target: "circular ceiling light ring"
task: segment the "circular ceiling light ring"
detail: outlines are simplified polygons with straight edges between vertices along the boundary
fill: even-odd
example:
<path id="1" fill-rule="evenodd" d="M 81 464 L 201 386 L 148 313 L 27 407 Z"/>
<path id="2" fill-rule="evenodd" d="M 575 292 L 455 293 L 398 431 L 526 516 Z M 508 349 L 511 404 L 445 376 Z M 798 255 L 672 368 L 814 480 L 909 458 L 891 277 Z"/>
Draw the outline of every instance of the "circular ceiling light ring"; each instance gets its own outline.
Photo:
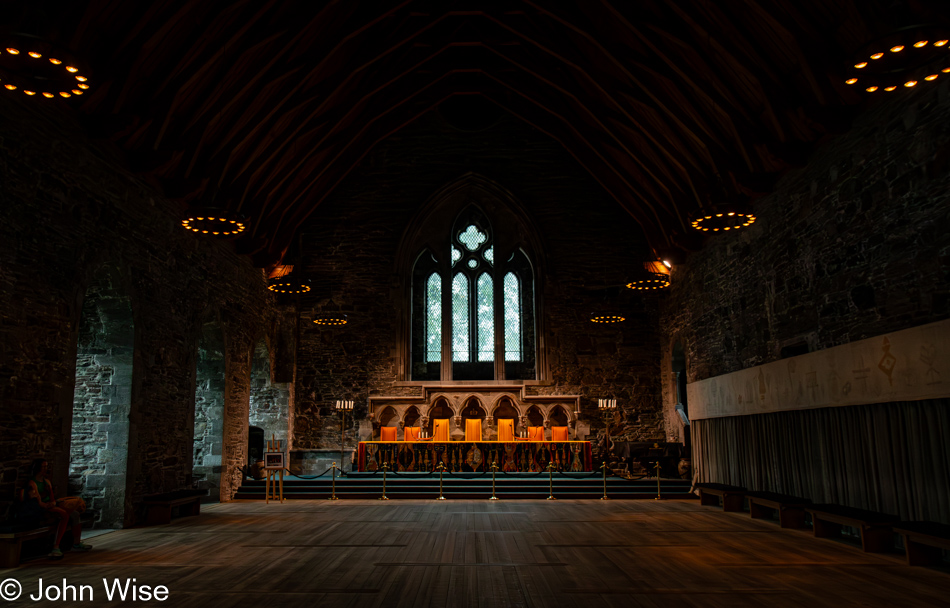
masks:
<path id="1" fill-rule="evenodd" d="M 720 203 L 720 204 L 698 210 L 690 218 L 690 224 L 693 229 L 700 231 L 714 231 L 712 232 L 735 230 L 747 227 L 755 222 L 756 216 L 745 205 L 729 203 Z"/>
<path id="2" fill-rule="evenodd" d="M 45 39 L 22 33 L 2 33 L 0 37 L 0 82 L 4 83 L 7 90 L 21 90 L 26 94 L 37 99 L 69 98 L 73 96 L 72 89 L 76 88 L 76 80 L 80 77 L 88 90 L 88 71 L 72 53 Z"/>
<path id="3" fill-rule="evenodd" d="M 947 43 L 950 38 L 950 28 L 941 25 L 927 24 L 918 24 L 897 29 L 890 33 L 861 47 L 853 53 L 842 78 L 846 85 L 858 87 L 865 92 L 872 93 L 880 91 L 890 92 L 912 88 L 922 81 L 933 82 L 944 69 L 950 67 L 950 48 Z"/>
<path id="4" fill-rule="evenodd" d="M 617 311 L 596 311 L 591 313 L 590 318 L 590 322 L 601 324 L 613 324 L 625 322 L 626 317 Z"/>
<path id="5" fill-rule="evenodd" d="M 291 275 L 288 275 L 271 280 L 267 286 L 268 290 L 275 293 L 295 295 L 311 292 L 311 286 L 305 281 L 297 280 Z"/>
<path id="6" fill-rule="evenodd" d="M 325 326 L 340 326 L 348 324 L 348 315 L 338 312 L 323 312 L 315 315 L 313 319 L 314 324 Z"/>
<path id="7" fill-rule="evenodd" d="M 658 273 L 649 273 L 654 276 L 643 278 L 639 278 L 628 283 L 626 287 L 633 290 L 654 290 L 666 288 L 670 286 L 670 280 L 669 275 Z"/>
<path id="8" fill-rule="evenodd" d="M 191 211 L 185 214 L 181 222 L 182 227 L 186 230 L 206 234 L 220 238 L 233 238 L 246 231 L 248 225 L 247 220 L 242 214 L 223 209 L 204 208 L 200 210 Z"/>

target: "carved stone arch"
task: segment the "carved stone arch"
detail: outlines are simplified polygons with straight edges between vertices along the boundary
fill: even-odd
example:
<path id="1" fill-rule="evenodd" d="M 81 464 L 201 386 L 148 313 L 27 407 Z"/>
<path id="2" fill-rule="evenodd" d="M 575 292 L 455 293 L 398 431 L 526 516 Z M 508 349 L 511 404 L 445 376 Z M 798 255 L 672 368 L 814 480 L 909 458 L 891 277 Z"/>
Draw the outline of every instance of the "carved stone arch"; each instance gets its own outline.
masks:
<path id="1" fill-rule="evenodd" d="M 512 407 L 521 415 L 521 411 L 519 408 L 517 397 L 512 393 L 503 393 L 496 396 L 490 403 L 487 409 L 488 415 L 494 418 L 495 416 L 495 412 L 504 399 L 508 399 L 511 403 Z"/>
<path id="2" fill-rule="evenodd" d="M 438 263 L 439 257 L 430 247 L 426 246 L 421 250 L 418 253 L 412 260 L 410 266 L 410 270 L 418 265 L 418 264 L 430 261 L 436 264 Z"/>
<path id="3" fill-rule="evenodd" d="M 514 194 L 496 182 L 480 174 L 469 172 L 448 183 L 431 195 L 408 222 L 401 238 L 396 257 L 394 270 L 397 276 L 404 276 L 409 272 L 419 253 L 426 248 L 436 252 L 448 251 L 450 238 L 444 227 L 453 224 L 457 216 L 467 207 L 475 205 L 490 218 L 494 218 L 493 230 L 502 237 L 509 254 L 518 248 L 525 250 L 534 265 L 538 275 L 537 280 L 545 275 L 546 270 L 543 266 L 546 257 L 539 231 L 524 206 Z M 509 216 L 508 221 L 499 222 L 497 218 L 505 219 Z"/>
<path id="4" fill-rule="evenodd" d="M 461 412 L 469 401 L 474 398 L 479 404 L 483 408 L 481 409 L 485 409 L 479 394 L 472 392 L 465 393 L 461 393 L 457 398 L 457 406 L 456 410 L 457 415 L 461 415 Z"/>
<path id="5" fill-rule="evenodd" d="M 483 396 L 478 394 L 470 394 L 461 400 L 458 412 L 460 416 L 469 405 L 473 403 L 483 412 L 486 418 L 489 416 L 488 409 L 483 399 Z"/>
<path id="6" fill-rule="evenodd" d="M 548 410 L 546 418 L 547 425 L 554 426 L 553 417 L 556 411 L 560 410 L 564 413 L 565 425 L 570 426 L 573 420 L 573 414 L 570 408 L 563 404 L 558 403 L 556 404 L 552 404 Z"/>
<path id="7" fill-rule="evenodd" d="M 444 402 L 446 406 L 452 413 L 453 417 L 458 415 L 458 409 L 453 402 L 454 401 L 453 396 L 445 393 L 435 393 L 431 398 L 424 415 L 426 417 L 431 419 L 433 410 L 438 406 L 440 401 Z"/>
<path id="8" fill-rule="evenodd" d="M 469 209 L 476 209 L 490 222 L 495 264 L 495 309 L 499 311 L 502 291 L 497 287 L 509 271 L 524 278 L 530 271 L 532 286 L 522 314 L 531 321 L 525 330 L 527 360 L 525 365 L 507 370 L 502 346 L 496 340 L 495 378 L 547 379 L 550 375 L 545 355 L 543 301 L 546 256 L 539 231 L 524 207 L 510 191 L 487 177 L 473 173 L 466 173 L 433 193 L 408 222 L 401 237 L 394 264 L 395 275 L 413 279 L 401 281 L 402 293 L 398 300 L 400 311 L 396 337 L 398 374 L 404 380 L 431 381 L 460 377 L 454 375 L 451 359 L 451 335 L 443 328 L 448 326 L 447 304 L 444 310 L 440 367 L 423 358 L 421 335 L 424 317 L 413 318 L 413 307 L 419 307 L 414 298 L 420 297 L 419 278 L 413 274 L 423 252 L 428 252 L 436 258 L 444 295 L 451 288 L 446 282 L 452 271 L 450 248 L 454 232 L 445 226 L 455 226 L 456 220 Z M 526 269 L 521 259 L 528 259 Z M 496 325 L 495 335 L 500 335 Z"/>
<path id="9" fill-rule="evenodd" d="M 523 417 L 528 419 L 530 426 L 532 421 L 530 420 L 531 416 L 531 410 L 533 409 L 537 411 L 541 419 L 542 427 L 547 420 L 547 415 L 544 408 L 537 404 L 526 404 L 527 406 L 524 410 Z"/>
<path id="10" fill-rule="evenodd" d="M 404 408 L 401 414 L 400 420 L 403 427 L 410 426 L 414 426 L 415 423 L 423 418 L 423 414 L 419 405 L 413 404 Z M 410 416 L 414 413 L 415 417 Z"/>
<path id="11" fill-rule="evenodd" d="M 387 426 L 393 426 L 391 423 L 396 420 L 396 427 L 401 418 L 396 408 L 392 405 L 388 405 L 383 407 L 378 416 L 379 425 L 382 427 Z"/>
<path id="12" fill-rule="evenodd" d="M 442 393 L 435 393 L 430 396 L 427 404 L 424 404 L 425 414 L 427 417 L 438 404 L 440 400 L 445 402 L 446 406 L 453 411 L 454 415 L 453 400 L 450 394 Z"/>

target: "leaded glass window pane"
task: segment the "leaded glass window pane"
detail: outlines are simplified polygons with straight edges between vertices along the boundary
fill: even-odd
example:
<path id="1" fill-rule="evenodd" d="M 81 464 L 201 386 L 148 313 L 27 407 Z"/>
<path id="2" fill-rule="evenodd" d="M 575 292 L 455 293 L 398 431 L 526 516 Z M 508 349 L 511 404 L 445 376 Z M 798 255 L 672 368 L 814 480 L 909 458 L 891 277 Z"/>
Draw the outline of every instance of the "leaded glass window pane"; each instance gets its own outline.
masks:
<path id="1" fill-rule="evenodd" d="M 451 249 L 451 263 L 453 267 L 456 263 L 462 256 L 462 252 L 453 246 Z"/>
<path id="2" fill-rule="evenodd" d="M 482 243 L 484 243 L 487 239 L 486 234 L 480 231 L 473 225 L 469 225 L 466 230 L 459 235 L 458 239 L 463 244 L 471 251 L 476 251 Z"/>
<path id="3" fill-rule="evenodd" d="M 505 344 L 505 361 L 520 361 L 522 357 L 521 312 L 521 304 L 520 283 L 517 276 L 510 272 L 505 275 L 503 285 Z"/>
<path id="4" fill-rule="evenodd" d="M 477 283 L 477 340 L 478 348 L 477 361 L 494 361 L 494 326 L 493 303 L 493 280 L 486 272 L 479 276 Z"/>
<path id="5" fill-rule="evenodd" d="M 441 356 L 442 286 L 441 278 L 438 273 L 432 273 L 427 280 L 426 289 L 425 313 L 426 357 L 426 362 L 441 362 Z"/>
<path id="6" fill-rule="evenodd" d="M 475 269 L 478 266 L 478 262 L 474 259 L 469 259 L 468 264 L 469 268 Z"/>
<path id="7" fill-rule="evenodd" d="M 488 248 L 487 248 L 483 254 L 484 258 L 489 262 L 489 264 L 493 265 L 494 261 L 493 260 L 493 246 Z"/>
<path id="8" fill-rule="evenodd" d="M 469 346 L 469 284 L 466 276 L 460 273 L 455 275 L 452 284 L 452 320 L 453 342 L 453 361 L 464 362 L 470 361 Z"/>

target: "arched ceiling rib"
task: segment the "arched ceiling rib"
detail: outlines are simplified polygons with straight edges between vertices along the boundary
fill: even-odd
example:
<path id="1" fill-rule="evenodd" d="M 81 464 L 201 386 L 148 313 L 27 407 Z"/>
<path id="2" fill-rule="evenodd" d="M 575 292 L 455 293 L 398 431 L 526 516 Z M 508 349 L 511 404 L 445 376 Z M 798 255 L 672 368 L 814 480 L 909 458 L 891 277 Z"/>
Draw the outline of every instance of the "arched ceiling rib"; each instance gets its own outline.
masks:
<path id="1" fill-rule="evenodd" d="M 238 251 L 254 254 L 260 264 L 277 263 L 299 226 L 376 144 L 452 95 L 481 95 L 559 142 L 616 202 L 640 222 L 655 249 L 689 245 L 687 216 L 704 202 L 711 184 L 723 180 L 749 192 L 764 192 L 779 173 L 802 160 L 817 140 L 837 130 L 861 99 L 840 82 L 841 64 L 853 49 L 880 34 L 894 3 L 878 0 L 748 0 L 732 2 L 705 0 L 578 0 L 571 2 L 414 0 L 392 3 L 364 0 L 333 2 L 183 0 L 142 3 L 123 0 L 95 0 L 73 6 L 56 36 L 90 61 L 97 85 L 79 108 L 91 125 L 127 152 L 131 167 L 194 209 L 209 204 L 238 206 L 253 219 L 250 232 L 237 241 Z M 945 20 L 946 6 L 915 0 L 904 13 Z"/>

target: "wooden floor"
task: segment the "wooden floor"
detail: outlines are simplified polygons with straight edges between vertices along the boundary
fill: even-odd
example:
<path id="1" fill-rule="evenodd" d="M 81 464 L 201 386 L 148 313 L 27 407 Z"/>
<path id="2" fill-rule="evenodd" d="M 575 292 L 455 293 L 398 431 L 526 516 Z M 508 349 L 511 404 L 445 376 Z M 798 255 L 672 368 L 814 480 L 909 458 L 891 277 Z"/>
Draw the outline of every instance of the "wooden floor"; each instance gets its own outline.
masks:
<path id="1" fill-rule="evenodd" d="M 135 578 L 138 585 L 167 585 L 170 599 L 148 605 L 210 608 L 236 606 L 322 607 L 351 606 L 489 606 L 668 607 L 691 606 L 745 607 L 947 606 L 950 601 L 950 573 L 946 570 L 905 566 L 901 555 L 869 555 L 843 542 L 811 538 L 810 532 L 779 529 L 777 523 L 750 519 L 747 513 L 726 513 L 688 501 L 474 501 L 295 501 L 280 504 L 242 501 L 204 507 L 199 517 L 177 519 L 167 525 L 118 531 L 92 539 L 96 549 L 86 554 L 68 554 L 62 561 L 34 560 L 17 569 L 0 571 L 0 580 L 14 578 L 23 585 L 24 597 L 8 605 L 73 605 L 68 602 L 32 602 L 22 599 L 35 593 L 39 577 L 47 584 L 91 585 L 95 600 L 82 606 L 121 605 L 107 600 L 101 579 Z"/>

